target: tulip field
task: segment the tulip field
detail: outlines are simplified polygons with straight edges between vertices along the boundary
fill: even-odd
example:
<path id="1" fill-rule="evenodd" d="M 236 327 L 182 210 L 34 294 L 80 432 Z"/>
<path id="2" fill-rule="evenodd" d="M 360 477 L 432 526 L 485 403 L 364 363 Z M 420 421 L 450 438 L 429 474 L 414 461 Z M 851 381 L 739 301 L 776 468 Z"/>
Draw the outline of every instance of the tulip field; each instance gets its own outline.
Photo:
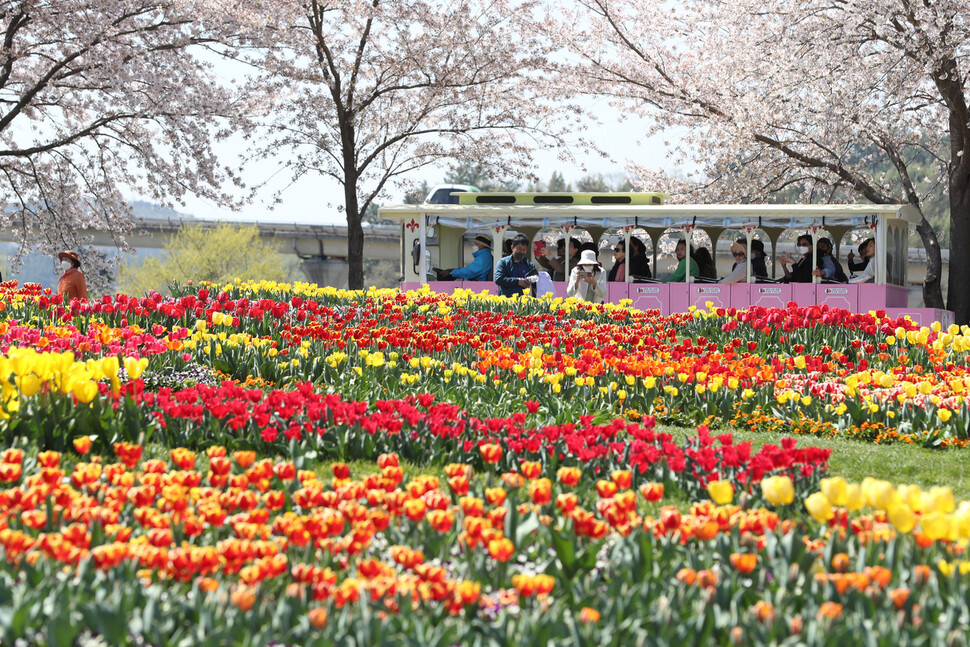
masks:
<path id="1" fill-rule="evenodd" d="M 840 439 L 881 453 L 900 443 L 934 458 L 970 451 L 970 327 L 920 327 L 908 320 L 819 308 L 696 311 L 670 317 L 614 305 L 398 290 L 350 292 L 306 284 L 174 285 L 173 296 L 111 296 L 68 303 L 32 284 L 0 283 L 0 645 L 655 645 L 966 645 L 970 639 L 970 506 L 931 470 L 916 484 L 834 474 L 827 440 Z"/>

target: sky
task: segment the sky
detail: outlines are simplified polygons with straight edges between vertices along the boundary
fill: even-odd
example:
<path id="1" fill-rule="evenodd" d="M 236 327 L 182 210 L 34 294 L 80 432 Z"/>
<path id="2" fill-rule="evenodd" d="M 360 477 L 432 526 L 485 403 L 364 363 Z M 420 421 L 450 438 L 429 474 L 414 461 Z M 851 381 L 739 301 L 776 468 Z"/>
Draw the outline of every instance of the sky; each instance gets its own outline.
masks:
<path id="1" fill-rule="evenodd" d="M 179 211 L 199 218 L 286 223 L 339 224 L 345 222 L 345 215 L 336 209 L 342 200 L 342 188 L 333 180 L 324 176 L 306 177 L 288 187 L 282 172 L 239 211 L 223 208 L 210 201 L 190 197 Z M 577 163 L 569 166 L 559 160 L 555 150 L 540 152 L 534 158 L 535 173 L 545 181 L 556 171 L 562 172 L 567 182 L 574 182 L 586 174 L 624 177 L 627 160 L 635 160 L 658 169 L 664 164 L 665 150 L 662 135 L 641 143 L 642 135 L 647 129 L 647 121 L 633 116 L 621 120 L 621 114 L 604 100 L 590 102 L 589 107 L 602 123 L 591 125 L 585 136 L 595 141 L 608 155 L 607 159 L 594 155 L 577 155 Z M 250 184 L 272 176 L 285 160 L 280 159 L 277 166 L 267 162 L 243 178 Z M 431 185 L 440 183 L 446 171 L 425 168 L 409 179 L 417 183 L 425 180 Z M 217 150 L 223 162 L 231 164 L 242 152 L 239 142 L 218 145 Z M 392 188 L 386 204 L 401 203 L 404 192 L 400 189 Z M 281 204 L 273 204 L 275 191 L 282 189 Z"/>

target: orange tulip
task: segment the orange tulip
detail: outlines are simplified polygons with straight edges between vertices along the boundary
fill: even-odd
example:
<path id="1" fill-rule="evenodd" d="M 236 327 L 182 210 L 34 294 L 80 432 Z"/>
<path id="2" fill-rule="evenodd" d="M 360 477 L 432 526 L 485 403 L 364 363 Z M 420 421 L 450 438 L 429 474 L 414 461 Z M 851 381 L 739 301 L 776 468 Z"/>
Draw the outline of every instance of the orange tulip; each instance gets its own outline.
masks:
<path id="1" fill-rule="evenodd" d="M 404 504 L 404 514 L 412 521 L 417 522 L 424 518 L 427 506 L 422 499 L 413 498 L 407 500 Z"/>
<path id="2" fill-rule="evenodd" d="M 832 557 L 832 567 L 835 572 L 843 573 L 848 572 L 850 565 L 849 556 L 844 552 L 842 553 L 838 553 Z"/>
<path id="3" fill-rule="evenodd" d="M 534 461 L 526 461 L 521 464 L 520 471 L 524 478 L 531 480 L 538 478 L 542 472 L 542 468 L 541 463 Z"/>
<path id="4" fill-rule="evenodd" d="M 88 436 L 81 436 L 73 439 L 73 445 L 75 449 L 79 454 L 84 455 L 88 454 L 92 447 L 92 439 Z"/>
<path id="5" fill-rule="evenodd" d="M 612 498 L 618 490 L 617 486 L 613 481 L 601 480 L 596 481 L 596 490 L 598 495 L 602 498 Z"/>
<path id="6" fill-rule="evenodd" d="M 649 483 L 645 483 L 638 488 L 640 492 L 648 502 L 658 502 L 664 497 L 664 485 L 661 483 L 655 483 L 651 482 Z"/>
<path id="7" fill-rule="evenodd" d="M 600 622 L 601 615 L 599 611 L 590 607 L 583 607 L 580 612 L 579 617 L 579 621 L 584 624 L 594 624 Z"/>
<path id="8" fill-rule="evenodd" d="M 60 459 L 60 453 L 53 451 L 46 451 L 38 453 L 37 460 L 39 465 L 45 468 L 52 468 L 57 467 Z"/>
<path id="9" fill-rule="evenodd" d="M 528 489 L 531 500 L 537 505 L 546 505 L 551 501 L 552 495 L 552 482 L 547 478 L 541 478 L 530 483 Z"/>
<path id="10" fill-rule="evenodd" d="M 557 477 L 562 484 L 568 487 L 572 487 L 577 485 L 581 477 L 581 469 L 574 467 L 562 467 L 557 470 Z"/>
<path id="11" fill-rule="evenodd" d="M 897 609 L 902 609 L 905 605 L 910 595 L 910 588 L 897 588 L 890 591 L 888 595 Z"/>
<path id="12" fill-rule="evenodd" d="M 253 588 L 245 585 L 240 585 L 235 588 L 230 595 L 230 600 L 244 612 L 248 612 L 254 605 L 256 600 L 256 596 Z"/>
<path id="13" fill-rule="evenodd" d="M 388 454 L 382 454 L 379 456 L 377 461 L 378 465 L 382 470 L 387 467 L 399 467 L 399 459 L 397 455 L 393 453 Z"/>
<path id="14" fill-rule="evenodd" d="M 486 488 L 485 493 L 485 499 L 489 505 L 500 506 L 504 503 L 507 497 L 507 493 L 502 487 L 495 487 L 491 488 Z"/>
<path id="15" fill-rule="evenodd" d="M 11 464 L 22 464 L 24 457 L 24 452 L 20 449 L 11 448 L 3 451 L 0 457 L 0 462 Z"/>
<path id="16" fill-rule="evenodd" d="M 237 451 L 233 453 L 233 460 L 243 469 L 247 469 L 252 466 L 256 459 L 256 451 Z"/>
<path id="17" fill-rule="evenodd" d="M 504 562 L 508 561 L 514 553 L 514 546 L 511 540 L 504 538 L 495 539 L 488 542 L 488 551 L 492 558 L 496 559 L 497 561 Z"/>
<path id="18" fill-rule="evenodd" d="M 454 524 L 455 519 L 454 514 L 451 510 L 432 510 L 427 515 L 427 519 L 430 525 L 439 533 L 445 533 L 451 530 Z"/>
<path id="19" fill-rule="evenodd" d="M 688 586 L 692 586 L 697 579 L 697 571 L 691 568 L 681 568 L 677 573 L 677 581 L 685 584 Z"/>
<path id="20" fill-rule="evenodd" d="M 314 628 L 321 629 L 326 626 L 328 618 L 326 609 L 322 607 L 315 607 L 308 612 L 309 621 Z"/>
<path id="21" fill-rule="evenodd" d="M 776 613 L 772 604 L 764 600 L 760 600 L 752 607 L 752 611 L 758 621 L 764 624 L 771 624 L 776 618 Z"/>
<path id="22" fill-rule="evenodd" d="M 841 604 L 827 600 L 820 605 L 817 616 L 819 620 L 827 618 L 830 619 L 835 619 L 841 616 L 843 608 Z"/>
<path id="23" fill-rule="evenodd" d="M 481 585 L 480 583 L 467 580 L 463 580 L 456 585 L 455 594 L 461 604 L 473 604 L 478 601 L 481 593 Z"/>
<path id="24" fill-rule="evenodd" d="M 615 470 L 611 472 L 611 480 L 616 484 L 619 489 L 629 489 L 632 485 L 632 472 L 628 470 Z"/>
<path id="25" fill-rule="evenodd" d="M 350 469 L 348 465 L 342 462 L 338 462 L 333 464 L 332 468 L 332 472 L 335 478 L 343 480 L 349 479 L 351 474 Z"/>
<path id="26" fill-rule="evenodd" d="M 744 574 L 748 574 L 752 572 L 756 566 L 758 559 L 756 554 L 750 553 L 738 554 L 740 553 L 732 553 L 730 556 L 730 563 L 735 569 Z"/>
<path id="27" fill-rule="evenodd" d="M 517 574 L 512 577 L 512 584 L 521 597 L 525 598 L 532 597 L 536 592 L 536 583 L 533 576 L 521 574 Z"/>
<path id="28" fill-rule="evenodd" d="M 479 450 L 485 463 L 492 464 L 498 463 L 502 456 L 503 452 L 501 445 L 494 443 L 487 444 L 479 445 Z"/>
<path id="29" fill-rule="evenodd" d="M 22 465 L 18 463 L 5 463 L 0 463 L 0 482 L 8 483 L 18 481 L 22 475 Z"/>
<path id="30" fill-rule="evenodd" d="M 448 479 L 448 483 L 449 487 L 454 494 L 458 496 L 463 496 L 467 494 L 469 490 L 469 478 L 463 474 L 460 475 L 455 475 Z"/>

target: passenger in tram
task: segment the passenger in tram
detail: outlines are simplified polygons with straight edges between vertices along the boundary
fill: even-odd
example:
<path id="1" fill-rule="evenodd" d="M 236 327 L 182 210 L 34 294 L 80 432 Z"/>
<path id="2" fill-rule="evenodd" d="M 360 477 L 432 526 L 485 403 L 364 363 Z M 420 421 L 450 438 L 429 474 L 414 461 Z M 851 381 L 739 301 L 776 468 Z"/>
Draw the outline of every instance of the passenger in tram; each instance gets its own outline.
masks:
<path id="1" fill-rule="evenodd" d="M 491 251 L 491 239 L 484 235 L 477 235 L 472 242 L 474 249 L 472 263 L 462 268 L 438 270 L 438 280 L 446 280 L 487 281 L 493 267 L 493 259 Z"/>
<path id="2" fill-rule="evenodd" d="M 594 250 L 584 250 L 578 263 L 570 272 L 570 277 L 567 287 L 567 296 L 575 297 L 582 301 L 597 303 L 603 303 L 606 296 L 606 273 L 598 261 Z"/>
<path id="3" fill-rule="evenodd" d="M 687 245 L 685 240 L 682 239 L 677 242 L 675 250 L 675 255 L 678 260 L 678 266 L 674 273 L 663 282 L 682 282 L 686 281 L 686 274 L 688 263 Z M 699 275 L 699 269 L 694 257 L 694 250 L 691 249 L 689 263 L 691 276 L 695 277 Z"/>
<path id="4" fill-rule="evenodd" d="M 495 280 L 501 295 L 509 297 L 518 294 L 524 294 L 535 282 L 529 278 L 537 278 L 537 269 L 527 257 L 529 246 L 529 240 L 524 234 L 518 234 L 511 241 L 511 254 L 500 259 L 495 268 Z"/>
<path id="5" fill-rule="evenodd" d="M 705 279 L 716 280 L 717 276 L 716 266 L 708 248 L 704 246 L 701 246 L 692 251 L 692 257 L 698 266 L 699 272 L 698 276 Z"/>
<path id="6" fill-rule="evenodd" d="M 621 239 L 612 246 L 613 256 L 613 267 L 608 271 L 607 282 L 625 282 L 625 241 Z"/>
<path id="7" fill-rule="evenodd" d="M 630 241 L 631 254 L 630 259 L 630 274 L 635 280 L 638 278 L 652 278 L 649 262 L 646 252 L 646 246 L 642 241 L 635 237 L 631 236 Z"/>
<path id="8" fill-rule="evenodd" d="M 875 240 L 871 238 L 860 245 L 860 255 L 866 262 L 862 271 L 849 279 L 848 283 L 863 283 L 874 282 L 875 276 Z"/>
<path id="9" fill-rule="evenodd" d="M 764 243 L 760 240 L 756 239 L 752 239 L 751 243 L 752 259 L 751 257 L 752 269 L 752 274 L 754 277 L 767 278 L 768 276 Z M 746 244 L 746 241 L 741 244 Z"/>
<path id="10" fill-rule="evenodd" d="M 540 266 L 549 271 L 554 281 L 566 281 L 565 268 L 565 244 L 564 239 L 558 239 L 555 253 L 551 248 L 546 247 L 543 255 L 537 256 L 536 261 Z M 570 249 L 570 267 L 574 267 L 579 260 L 581 242 L 576 237 L 570 237 L 569 241 Z"/>
<path id="11" fill-rule="evenodd" d="M 803 234 L 797 238 L 797 249 L 801 256 L 796 262 L 791 256 L 783 255 L 780 259 L 781 265 L 785 275 L 785 281 L 791 283 L 810 283 L 812 280 L 812 258 L 811 247 L 812 241 L 811 236 Z"/>
<path id="12" fill-rule="evenodd" d="M 740 239 L 734 242 L 731 246 L 731 252 L 735 262 L 731 273 L 719 281 L 721 283 L 734 283 L 745 282 L 747 279 L 747 267 L 746 240 Z"/>
<path id="13" fill-rule="evenodd" d="M 848 282 L 848 278 L 845 274 L 840 263 L 833 255 L 833 246 L 830 239 L 824 237 L 818 239 L 817 243 L 818 263 L 818 268 L 812 272 L 812 275 L 819 277 L 832 282 L 844 283 Z"/>
<path id="14" fill-rule="evenodd" d="M 869 263 L 869 258 L 866 254 L 865 249 L 870 243 L 874 245 L 874 238 L 868 238 L 858 245 L 859 259 L 858 263 L 854 259 L 854 252 L 850 249 L 847 257 L 848 259 L 848 268 L 851 273 L 857 273 L 865 269 Z"/>

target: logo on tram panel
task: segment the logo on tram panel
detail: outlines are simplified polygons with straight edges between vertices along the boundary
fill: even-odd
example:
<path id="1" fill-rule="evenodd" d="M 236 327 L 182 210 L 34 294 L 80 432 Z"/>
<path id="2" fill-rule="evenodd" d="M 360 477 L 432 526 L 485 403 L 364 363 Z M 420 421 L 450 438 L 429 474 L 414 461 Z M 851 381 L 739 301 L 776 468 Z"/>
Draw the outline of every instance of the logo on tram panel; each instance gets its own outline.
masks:
<path id="1" fill-rule="evenodd" d="M 660 287 L 639 287 L 635 289 L 637 294 L 660 294 Z"/>
<path id="2" fill-rule="evenodd" d="M 843 287 L 843 288 L 824 288 L 824 294 L 829 295 L 844 295 L 848 294 L 849 290 Z"/>
<path id="3" fill-rule="evenodd" d="M 419 228 L 419 224 L 412 218 L 410 222 L 404 226 L 407 228 L 412 232 L 413 232 Z"/>
<path id="4" fill-rule="evenodd" d="M 758 289 L 758 293 L 762 295 L 769 294 L 782 294 L 782 288 L 778 287 L 762 287 Z"/>
<path id="5" fill-rule="evenodd" d="M 721 294 L 723 288 L 719 287 L 699 287 L 697 294 Z"/>

